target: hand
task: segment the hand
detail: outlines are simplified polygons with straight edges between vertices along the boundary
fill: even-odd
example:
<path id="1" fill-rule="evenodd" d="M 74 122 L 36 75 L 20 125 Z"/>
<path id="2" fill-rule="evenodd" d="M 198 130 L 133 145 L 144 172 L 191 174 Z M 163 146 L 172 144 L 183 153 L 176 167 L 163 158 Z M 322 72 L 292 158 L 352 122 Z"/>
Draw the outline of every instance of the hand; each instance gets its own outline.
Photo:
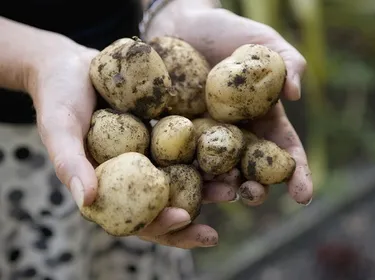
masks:
<path id="1" fill-rule="evenodd" d="M 191 24 L 178 25 L 177 33 L 202 53 L 213 65 L 231 54 L 239 46 L 249 43 L 262 44 L 279 53 L 283 58 L 286 64 L 287 70 L 287 77 L 282 96 L 289 100 L 298 100 L 300 97 L 300 80 L 303 75 L 306 65 L 305 58 L 279 34 L 269 26 L 238 16 L 226 10 L 220 9 L 207 9 L 203 10 L 198 10 L 188 13 L 189 18 L 184 21 Z M 296 170 L 292 178 L 287 182 L 290 194 L 293 199 L 299 203 L 307 204 L 311 201 L 313 190 L 311 175 L 304 149 L 296 132 L 287 117 L 280 101 L 263 119 L 253 122 L 252 127 L 253 131 L 259 136 L 271 140 L 289 152 L 296 160 Z"/>
<path id="2" fill-rule="evenodd" d="M 57 175 L 61 182 L 69 188 L 78 206 L 89 205 L 93 202 L 96 196 L 97 180 L 93 166 L 85 150 L 85 138 L 89 128 L 91 117 L 96 105 L 96 95 L 89 78 L 89 66 L 92 59 L 99 51 L 88 49 L 69 41 L 60 41 L 54 45 L 60 48 L 51 50 L 42 53 L 40 57 L 34 59 L 38 62 L 34 72 L 29 75 L 28 90 L 33 99 L 37 115 L 37 123 L 42 141 L 47 149 Z M 203 247 L 216 245 L 218 241 L 217 234 L 213 229 L 205 225 L 194 225 L 173 234 L 166 234 L 170 231 L 182 227 L 191 221 L 189 215 L 184 209 L 167 208 L 148 226 L 138 234 L 143 239 L 182 248 Z M 213 193 L 209 188 L 205 189 L 204 196 L 205 201 L 230 200 L 236 197 L 235 191 L 225 185 L 218 186 Z"/>

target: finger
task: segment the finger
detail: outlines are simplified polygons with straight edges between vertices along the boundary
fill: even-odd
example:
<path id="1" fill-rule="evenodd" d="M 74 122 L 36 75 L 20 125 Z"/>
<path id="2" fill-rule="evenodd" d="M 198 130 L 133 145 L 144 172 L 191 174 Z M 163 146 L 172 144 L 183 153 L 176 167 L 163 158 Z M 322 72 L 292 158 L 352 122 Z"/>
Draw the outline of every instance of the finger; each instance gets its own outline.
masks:
<path id="1" fill-rule="evenodd" d="M 238 191 L 238 193 L 241 199 L 246 205 L 253 206 L 257 206 L 263 204 L 266 200 L 268 196 L 269 192 L 269 188 L 268 186 L 264 186 L 256 182 L 252 181 L 245 181 L 240 187 Z"/>
<path id="2" fill-rule="evenodd" d="M 205 183 L 203 188 L 202 193 L 203 198 L 202 203 L 206 204 L 211 203 L 230 202 L 234 202 L 238 200 L 238 197 L 235 188 L 228 184 L 229 183 L 215 181 L 212 181 Z"/>
<path id="3" fill-rule="evenodd" d="M 242 175 L 239 169 L 235 168 L 230 171 L 226 173 L 220 175 L 214 178 L 215 181 L 218 181 L 223 182 L 228 184 L 237 190 L 240 186 L 243 181 Z"/>
<path id="4" fill-rule="evenodd" d="M 198 247 L 212 247 L 218 245 L 218 235 L 216 231 L 210 227 L 206 225 L 197 224 L 193 224 L 188 227 L 180 231 L 159 236 L 153 237 L 147 237 L 141 236 L 140 238 L 144 240 L 149 241 L 160 244 L 166 246 L 170 246 L 185 249 L 190 249 Z"/>
<path id="5" fill-rule="evenodd" d="M 80 123 L 73 112 L 64 106 L 57 108 L 47 107 L 41 107 L 38 111 L 38 126 L 42 141 L 47 149 L 51 160 L 54 166 L 57 175 L 61 182 L 69 188 L 75 201 L 79 207 L 91 204 L 95 198 L 97 186 L 97 180 L 95 170 L 86 157 L 83 140 L 84 138 L 82 127 L 78 124 Z"/>
<path id="6" fill-rule="evenodd" d="M 178 208 L 168 207 L 164 209 L 154 221 L 140 232 L 136 235 L 145 236 L 153 236 L 162 235 L 168 233 L 169 231 L 176 230 L 185 226 L 191 223 L 191 218 L 186 210 Z"/>
<path id="7" fill-rule="evenodd" d="M 287 72 L 287 76 L 284 87 L 283 92 L 284 97 L 290 100 L 296 100 L 300 99 L 301 95 L 301 80 L 304 74 L 306 67 L 306 61 L 300 52 L 283 38 L 280 34 L 271 32 L 270 35 L 271 39 L 269 44 L 267 44 L 270 48 L 276 51 L 280 54 L 284 61 L 286 66 Z"/>
<path id="8" fill-rule="evenodd" d="M 312 198 L 313 192 L 313 186 L 310 169 L 309 168 L 307 158 L 302 144 L 295 130 L 286 115 L 282 103 L 280 101 L 270 112 L 263 121 L 258 123 L 254 126 L 254 130 L 263 137 L 278 144 L 277 145 L 289 152 L 289 154 L 296 160 L 296 169 L 292 177 L 287 183 L 290 195 L 299 203 L 304 204 L 309 203 Z M 269 125 L 265 124 L 266 121 Z M 272 129 L 268 128 L 272 127 Z"/>

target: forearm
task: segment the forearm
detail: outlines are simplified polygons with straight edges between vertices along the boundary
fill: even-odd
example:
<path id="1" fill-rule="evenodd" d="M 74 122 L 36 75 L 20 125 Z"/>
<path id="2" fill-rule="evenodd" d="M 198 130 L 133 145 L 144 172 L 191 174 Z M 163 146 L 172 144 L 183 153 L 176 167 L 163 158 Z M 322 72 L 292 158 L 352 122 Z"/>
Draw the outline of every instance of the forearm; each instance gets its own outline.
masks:
<path id="1" fill-rule="evenodd" d="M 42 64 L 45 57 L 48 57 L 48 53 L 56 49 L 56 45 L 64 45 L 68 48 L 72 47 L 75 43 L 62 35 L 38 29 L 12 21 L 0 16 L 0 88 L 5 88 L 13 90 L 27 92 L 29 88 L 30 75 L 34 75 L 36 73 L 38 66 Z"/>

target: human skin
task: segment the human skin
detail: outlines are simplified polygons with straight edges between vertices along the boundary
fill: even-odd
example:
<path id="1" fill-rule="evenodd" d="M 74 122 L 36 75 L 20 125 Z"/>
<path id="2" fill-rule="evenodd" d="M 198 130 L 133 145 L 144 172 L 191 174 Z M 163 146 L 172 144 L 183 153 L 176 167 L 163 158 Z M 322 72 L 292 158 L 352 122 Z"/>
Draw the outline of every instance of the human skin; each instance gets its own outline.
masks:
<path id="1" fill-rule="evenodd" d="M 98 51 L 84 47 L 61 35 L 28 26 L 0 17 L 0 87 L 25 92 L 31 96 L 36 110 L 37 126 L 42 140 L 47 150 L 58 177 L 70 190 L 78 206 L 91 204 L 96 197 L 97 181 L 93 166 L 86 155 L 84 140 L 88 130 L 91 116 L 96 104 L 96 96 L 88 75 L 89 64 Z M 305 66 L 305 59 L 274 30 L 267 26 L 238 16 L 226 10 L 213 8 L 213 3 L 208 0 L 174 0 L 160 11 L 150 25 L 148 36 L 175 35 L 187 41 L 203 53 L 213 65 L 230 54 L 237 47 L 246 43 L 257 43 L 265 45 L 278 52 L 282 55 L 287 65 L 288 75 L 283 94 L 286 99 L 297 101 L 300 97 L 300 78 L 303 74 Z M 297 165 L 296 172 L 288 183 L 289 191 L 294 200 L 303 204 L 308 203 L 312 196 L 312 183 L 305 153 L 298 136 L 286 115 L 280 102 L 265 118 L 253 124 L 256 133 L 275 142 L 287 150 L 296 159 Z M 218 233 L 208 225 L 193 224 L 178 232 L 168 233 L 171 229 L 175 229 L 186 225 L 191 219 L 184 209 L 166 208 L 157 219 L 139 234 L 140 238 L 165 245 L 183 248 L 206 247 L 215 246 L 218 242 Z M 204 190 L 204 202 L 209 203 L 224 202 L 236 200 L 237 179 L 231 179 L 235 170 L 228 175 L 208 180 Z"/>

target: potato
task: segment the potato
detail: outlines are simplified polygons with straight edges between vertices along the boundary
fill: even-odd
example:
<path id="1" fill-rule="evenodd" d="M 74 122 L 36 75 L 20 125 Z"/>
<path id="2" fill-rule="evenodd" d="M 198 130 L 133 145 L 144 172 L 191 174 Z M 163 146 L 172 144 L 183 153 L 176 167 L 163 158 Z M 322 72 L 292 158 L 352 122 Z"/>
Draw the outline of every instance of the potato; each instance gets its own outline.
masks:
<path id="1" fill-rule="evenodd" d="M 232 55 L 219 63 L 212 69 L 208 75 L 206 83 L 206 102 L 208 111 L 211 117 L 216 120 L 227 123 L 235 123 L 242 120 L 252 120 L 263 116 L 277 103 L 280 94 L 283 88 L 286 77 L 286 69 L 285 64 L 281 56 L 275 52 L 262 45 L 246 44 L 235 50 Z"/>
<path id="2" fill-rule="evenodd" d="M 172 115 L 163 118 L 157 122 L 152 131 L 151 136 L 151 143 L 150 148 L 152 157 L 158 165 L 164 167 L 176 164 L 189 164 L 193 162 L 197 143 L 195 131 L 193 123 L 188 119 L 182 116 Z"/>
<path id="3" fill-rule="evenodd" d="M 205 87 L 207 76 L 210 70 L 210 66 L 206 59 L 195 49 L 188 43 L 180 39 L 169 36 L 165 36 L 161 37 L 156 37 L 148 42 L 162 58 L 166 66 L 172 81 L 174 92 L 169 99 L 168 106 L 168 113 L 174 115 L 179 115 L 191 118 L 191 117 L 202 114 L 206 111 L 205 96 Z"/>
<path id="4" fill-rule="evenodd" d="M 247 144 L 246 148 L 241 160 L 241 169 L 244 176 L 248 180 L 252 180 L 260 183 L 266 185 L 281 183 L 289 179 L 293 175 L 296 165 L 295 161 L 288 152 L 282 149 L 274 143 L 267 140 L 261 139 Z"/>
<path id="5" fill-rule="evenodd" d="M 91 125 L 87 137 L 87 147 L 89 152 L 95 161 L 100 164 L 123 153 L 130 152 L 137 152 L 142 154 L 146 154 L 150 141 L 150 134 L 144 123 L 134 116 L 128 113 L 120 113 L 110 109 L 101 109 L 94 112 L 91 121 Z"/>
<path id="6" fill-rule="evenodd" d="M 120 155 L 105 162 L 96 169 L 96 174 L 98 178 L 98 191 L 95 201 L 89 206 L 83 206 L 80 210 L 83 216 L 87 219 L 99 225 L 109 234 L 115 236 L 127 236 L 136 234 L 155 219 L 168 203 L 170 187 L 169 184 L 169 178 L 166 173 L 155 167 L 147 157 L 139 153 L 129 152 Z"/>
<path id="7" fill-rule="evenodd" d="M 263 204 L 266 200 L 268 196 L 269 192 L 269 186 L 264 186 L 256 182 L 251 181 L 247 181 L 242 184 L 238 190 L 238 194 L 240 195 L 241 199 L 246 205 L 253 206 L 257 206 Z"/>
<path id="8" fill-rule="evenodd" d="M 257 141 L 258 139 L 258 137 L 254 134 L 248 130 L 246 129 L 241 129 L 242 132 L 246 142 L 246 144 L 248 144 L 254 141 Z"/>
<path id="9" fill-rule="evenodd" d="M 208 117 L 204 118 L 199 118 L 192 120 L 193 125 L 194 125 L 197 137 L 199 138 L 204 131 L 214 126 L 220 125 L 220 123 L 210 118 L 206 118 Z"/>
<path id="10" fill-rule="evenodd" d="M 171 80 L 163 61 L 153 48 L 137 39 L 124 38 L 116 41 L 103 50 L 92 60 L 89 73 L 93 85 L 100 94 L 113 108 L 122 112 L 129 112 L 141 118 L 150 119 L 158 116 L 165 110 L 170 95 L 171 87 Z"/>
<path id="11" fill-rule="evenodd" d="M 163 168 L 162 170 L 166 172 L 170 179 L 170 195 L 169 206 L 174 207 L 181 208 L 187 211 L 190 216 L 192 221 L 199 215 L 201 207 L 202 197 L 202 192 L 203 182 L 202 178 L 200 174 L 193 166 L 189 165 L 182 164 L 178 164 Z"/>
<path id="12" fill-rule="evenodd" d="M 214 175 L 219 175 L 227 172 L 234 168 L 240 160 L 245 144 L 244 138 L 240 129 L 233 125 L 217 125 L 205 130 L 198 140 L 197 151 L 197 158 L 200 168 L 206 173 Z"/>

